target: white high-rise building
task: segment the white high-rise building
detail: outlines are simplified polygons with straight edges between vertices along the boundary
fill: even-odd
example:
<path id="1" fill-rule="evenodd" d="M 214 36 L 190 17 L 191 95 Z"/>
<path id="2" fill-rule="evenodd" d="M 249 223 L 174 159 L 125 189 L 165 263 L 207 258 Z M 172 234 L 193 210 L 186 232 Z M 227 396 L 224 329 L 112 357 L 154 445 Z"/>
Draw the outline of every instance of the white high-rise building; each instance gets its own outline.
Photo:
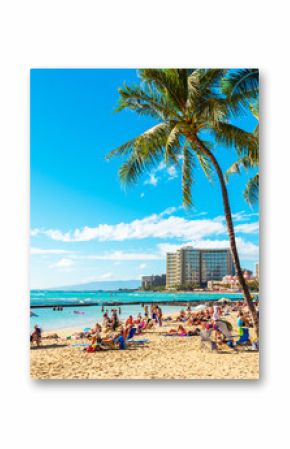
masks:
<path id="1" fill-rule="evenodd" d="M 233 275 L 235 272 L 231 253 L 229 249 L 199 249 L 189 246 L 187 247 L 183 247 L 172 253 L 167 253 L 166 258 L 166 284 L 167 288 L 171 288 L 179 286 L 192 286 L 194 285 L 205 286 L 209 280 L 215 280 L 220 281 L 225 275 Z"/>

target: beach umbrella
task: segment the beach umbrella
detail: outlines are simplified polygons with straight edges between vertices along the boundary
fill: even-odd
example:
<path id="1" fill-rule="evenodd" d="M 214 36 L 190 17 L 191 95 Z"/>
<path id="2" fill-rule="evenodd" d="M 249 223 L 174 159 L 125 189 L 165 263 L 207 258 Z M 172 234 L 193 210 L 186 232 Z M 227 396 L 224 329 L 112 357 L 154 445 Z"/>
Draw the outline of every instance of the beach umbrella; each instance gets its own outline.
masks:
<path id="1" fill-rule="evenodd" d="M 197 311 L 206 309 L 207 306 L 203 304 L 201 304 L 195 307 L 194 308 L 195 312 L 197 309 Z"/>
<path id="2" fill-rule="evenodd" d="M 231 302 L 231 300 L 227 298 L 221 298 L 216 302 L 222 303 L 227 302 L 227 303 Z"/>

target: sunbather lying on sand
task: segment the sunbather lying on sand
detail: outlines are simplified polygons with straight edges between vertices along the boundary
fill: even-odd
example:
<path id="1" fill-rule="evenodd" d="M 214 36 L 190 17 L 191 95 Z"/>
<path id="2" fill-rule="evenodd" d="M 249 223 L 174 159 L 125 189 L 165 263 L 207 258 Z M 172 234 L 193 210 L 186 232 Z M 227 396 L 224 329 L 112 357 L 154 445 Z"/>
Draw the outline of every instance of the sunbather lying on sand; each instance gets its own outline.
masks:
<path id="1" fill-rule="evenodd" d="M 199 335 L 199 329 L 192 330 L 186 331 L 186 329 L 181 325 L 179 325 L 178 329 L 170 329 L 170 331 L 166 334 L 164 334 L 170 336 L 168 335 L 185 336 L 192 336 Z"/>

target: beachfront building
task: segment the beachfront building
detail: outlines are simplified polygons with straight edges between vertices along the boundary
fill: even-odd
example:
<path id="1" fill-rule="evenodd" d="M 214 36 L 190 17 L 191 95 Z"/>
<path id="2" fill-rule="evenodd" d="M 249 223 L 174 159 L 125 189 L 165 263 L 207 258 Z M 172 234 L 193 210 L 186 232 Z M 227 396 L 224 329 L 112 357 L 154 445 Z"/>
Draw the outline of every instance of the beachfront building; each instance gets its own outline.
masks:
<path id="1" fill-rule="evenodd" d="M 236 288 L 240 288 L 240 284 L 238 276 L 234 275 L 227 275 L 223 277 L 221 281 L 213 280 L 208 281 L 207 284 L 208 289 L 213 289 L 211 290 L 217 289 L 221 289 L 224 287 L 232 288 L 232 289 Z M 247 269 L 243 269 L 242 272 L 243 272 L 243 276 L 246 281 L 252 280 L 253 271 Z"/>
<path id="2" fill-rule="evenodd" d="M 143 276 L 141 279 L 141 286 L 144 291 L 153 287 L 165 286 L 166 284 L 166 275 L 164 274 L 160 275 Z"/>
<path id="3" fill-rule="evenodd" d="M 221 281 L 224 276 L 234 274 L 234 267 L 230 249 L 199 249 L 188 246 L 179 249 L 175 252 L 167 253 L 166 258 L 166 287 L 170 289 L 182 286 L 199 286 L 203 287 L 207 285 L 207 282 L 212 280 Z"/>

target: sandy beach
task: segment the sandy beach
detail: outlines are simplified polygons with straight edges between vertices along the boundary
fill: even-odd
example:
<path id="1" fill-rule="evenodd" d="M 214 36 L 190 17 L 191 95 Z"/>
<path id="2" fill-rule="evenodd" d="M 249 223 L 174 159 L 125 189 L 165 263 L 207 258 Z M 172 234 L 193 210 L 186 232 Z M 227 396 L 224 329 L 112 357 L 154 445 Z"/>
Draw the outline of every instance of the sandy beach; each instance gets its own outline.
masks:
<path id="1" fill-rule="evenodd" d="M 174 327 L 178 327 L 177 323 L 170 322 L 142 333 L 138 338 L 151 340 L 144 345 L 130 346 L 125 350 L 113 350 L 90 353 L 84 352 L 82 347 L 71 346 L 77 341 L 70 340 L 56 341 L 52 339 L 45 339 L 40 348 L 34 347 L 30 350 L 31 362 L 31 378 L 36 379 L 259 379 L 259 353 L 242 348 L 235 352 L 225 345 L 217 352 L 212 352 L 206 347 L 201 346 L 200 337 L 167 337 L 160 335 Z M 67 336 L 80 329 L 65 329 L 56 331 L 59 336 Z"/>

